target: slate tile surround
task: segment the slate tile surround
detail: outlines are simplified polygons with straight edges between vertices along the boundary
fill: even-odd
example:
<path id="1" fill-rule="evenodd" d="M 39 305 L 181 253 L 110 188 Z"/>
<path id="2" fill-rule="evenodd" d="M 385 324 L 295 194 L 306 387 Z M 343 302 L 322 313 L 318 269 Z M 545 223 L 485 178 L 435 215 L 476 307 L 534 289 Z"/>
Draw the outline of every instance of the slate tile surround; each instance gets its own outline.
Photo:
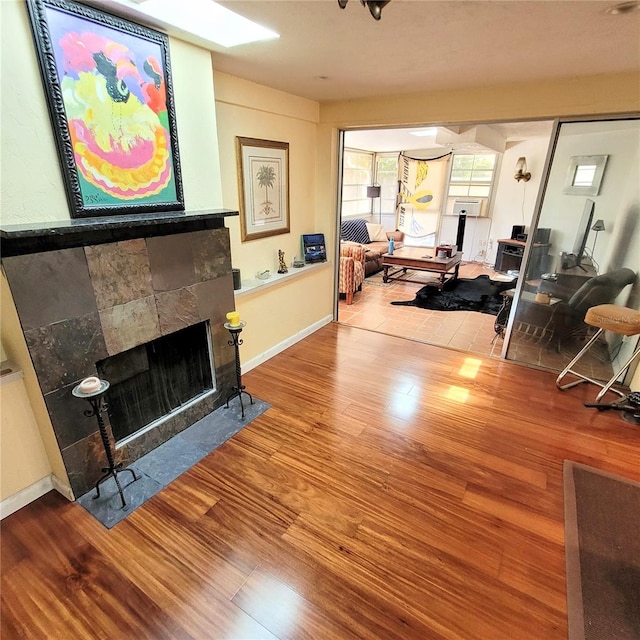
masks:
<path id="1" fill-rule="evenodd" d="M 218 228 L 154 237 L 135 238 L 115 242 L 5 257 L 2 261 L 38 379 L 75 496 L 82 495 L 96 483 L 106 462 L 95 419 L 83 416 L 88 404 L 71 396 L 71 389 L 86 376 L 97 375 L 95 362 L 181 328 L 209 320 L 216 384 L 215 392 L 117 451 L 115 458 L 129 464 L 222 405 L 235 382 L 234 351 L 228 344 L 228 333 L 223 326 L 226 312 L 235 308 L 228 228 Z"/>

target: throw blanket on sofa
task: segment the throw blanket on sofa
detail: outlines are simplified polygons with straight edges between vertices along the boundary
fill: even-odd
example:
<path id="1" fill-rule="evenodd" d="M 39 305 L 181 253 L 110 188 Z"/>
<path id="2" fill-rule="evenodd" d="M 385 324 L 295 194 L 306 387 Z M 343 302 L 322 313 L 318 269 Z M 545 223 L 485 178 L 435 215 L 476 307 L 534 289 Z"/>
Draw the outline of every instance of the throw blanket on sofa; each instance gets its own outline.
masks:
<path id="1" fill-rule="evenodd" d="M 341 223 L 341 239 L 347 241 L 363 244 L 369 244 L 370 239 L 366 225 L 366 220 L 360 218 L 356 219 L 346 220 Z"/>

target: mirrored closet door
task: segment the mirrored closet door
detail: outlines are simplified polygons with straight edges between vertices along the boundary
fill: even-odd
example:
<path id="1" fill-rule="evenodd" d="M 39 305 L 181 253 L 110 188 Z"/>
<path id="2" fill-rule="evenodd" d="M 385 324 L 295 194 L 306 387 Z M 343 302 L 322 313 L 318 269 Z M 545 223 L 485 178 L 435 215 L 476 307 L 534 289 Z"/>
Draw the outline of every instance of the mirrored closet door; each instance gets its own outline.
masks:
<path id="1" fill-rule="evenodd" d="M 537 228 L 549 234 L 550 248 L 544 258 L 544 271 L 533 267 L 531 247 L 527 247 L 514 296 L 503 353 L 507 359 L 545 368 L 561 371 L 596 330 L 584 322 L 585 313 L 592 306 L 609 303 L 640 309 L 640 118 L 630 117 L 561 122 L 556 125 L 547 163 L 547 177 L 536 206 Z M 578 371 L 600 381 L 607 381 L 633 353 L 638 337 L 626 338 L 606 331 L 578 364 Z"/>

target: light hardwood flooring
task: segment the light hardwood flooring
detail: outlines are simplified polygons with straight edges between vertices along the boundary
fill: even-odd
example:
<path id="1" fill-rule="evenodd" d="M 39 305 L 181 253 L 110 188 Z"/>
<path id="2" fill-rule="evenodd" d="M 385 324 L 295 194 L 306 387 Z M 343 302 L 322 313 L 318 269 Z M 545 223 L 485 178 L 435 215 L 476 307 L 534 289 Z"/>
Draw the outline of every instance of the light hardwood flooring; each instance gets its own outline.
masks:
<path id="1" fill-rule="evenodd" d="M 585 385 L 563 393 L 555 390 L 553 374 L 506 362 L 332 323 L 242 376 L 249 392 L 271 404 L 271 408 L 109 531 L 81 507 L 52 492 L 2 521 L 1 632 L 5 639 L 125 639 L 458 640 L 563 640 L 567 638 L 562 475 L 563 459 L 570 459 L 640 481 L 640 429 L 623 421 L 619 415 L 582 407 L 594 391 Z"/>

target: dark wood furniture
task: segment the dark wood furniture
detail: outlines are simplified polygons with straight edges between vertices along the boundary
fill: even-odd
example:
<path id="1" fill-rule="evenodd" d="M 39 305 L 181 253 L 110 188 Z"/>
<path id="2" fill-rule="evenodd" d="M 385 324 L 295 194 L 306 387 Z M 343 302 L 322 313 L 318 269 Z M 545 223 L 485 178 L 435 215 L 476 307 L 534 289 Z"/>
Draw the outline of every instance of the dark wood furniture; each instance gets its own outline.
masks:
<path id="1" fill-rule="evenodd" d="M 582 267 L 575 267 L 559 271 L 550 275 L 548 278 L 541 279 L 537 289 L 538 292 L 543 292 L 567 300 L 589 279 L 598 275 L 596 270 L 593 265 L 587 262 L 583 262 Z"/>
<path id="2" fill-rule="evenodd" d="M 392 280 L 401 280 L 410 281 L 410 278 L 404 277 L 409 269 L 439 273 L 438 288 L 440 291 L 446 282 L 457 279 L 463 252 L 457 252 L 449 258 L 437 258 L 432 255 L 432 249 L 418 247 L 403 247 L 392 254 L 386 253 L 382 256 L 383 262 L 383 283 Z M 390 274 L 389 269 L 396 267 Z M 403 273 L 400 277 L 395 277 L 400 273 Z"/>
<path id="3" fill-rule="evenodd" d="M 523 241 L 508 239 L 500 239 L 498 242 L 498 249 L 494 269 L 499 272 L 520 271 L 526 243 Z M 533 243 L 529 267 L 526 276 L 529 280 L 537 278 L 548 269 L 550 257 L 547 252 L 552 245 L 549 243 Z"/>

